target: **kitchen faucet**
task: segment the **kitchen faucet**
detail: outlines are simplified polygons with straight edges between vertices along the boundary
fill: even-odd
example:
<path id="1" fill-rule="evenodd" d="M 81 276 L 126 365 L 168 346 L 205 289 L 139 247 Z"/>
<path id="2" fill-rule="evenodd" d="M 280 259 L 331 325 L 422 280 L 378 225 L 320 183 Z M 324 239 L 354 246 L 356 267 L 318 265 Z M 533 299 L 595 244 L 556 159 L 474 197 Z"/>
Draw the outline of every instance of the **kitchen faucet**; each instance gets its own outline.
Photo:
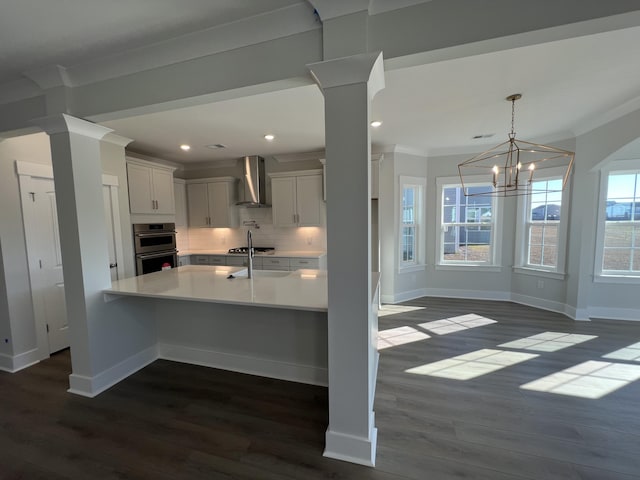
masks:
<path id="1" fill-rule="evenodd" d="M 247 232 L 247 278 L 252 278 L 252 273 L 253 267 L 252 262 L 253 252 L 252 237 L 252 233 L 250 229 Z"/>

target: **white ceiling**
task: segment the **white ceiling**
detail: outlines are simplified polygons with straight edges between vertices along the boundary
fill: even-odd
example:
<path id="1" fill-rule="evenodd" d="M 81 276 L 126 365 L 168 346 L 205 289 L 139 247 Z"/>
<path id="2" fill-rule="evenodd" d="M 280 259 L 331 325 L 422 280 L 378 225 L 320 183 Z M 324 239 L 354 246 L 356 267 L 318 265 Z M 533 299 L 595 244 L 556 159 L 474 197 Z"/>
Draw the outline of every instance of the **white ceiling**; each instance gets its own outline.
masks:
<path id="1" fill-rule="evenodd" d="M 551 141 L 574 136 L 612 119 L 613 111 L 618 116 L 629 108 L 640 106 L 640 27 L 386 72 L 386 86 L 373 101 L 373 116 L 384 121 L 383 126 L 371 132 L 375 147 L 394 145 L 432 154 L 477 151 L 505 140 L 510 127 L 510 105 L 503 99 L 509 94 L 522 93 L 524 98 L 516 103 L 516 131 L 521 139 Z M 306 2 L 302 0 L 185 0 L 178 2 L 171 0 L 59 0 L 55 2 L 36 0 L 0 0 L 0 81 L 18 78 L 22 72 L 57 63 L 71 66 L 97 56 L 106 55 L 188 32 L 221 24 L 289 5 Z M 232 158 L 250 154 L 275 155 L 321 150 L 324 145 L 323 98 L 316 86 L 302 87 L 198 106 L 105 122 L 116 133 L 135 140 L 129 147 L 140 152 L 179 162 L 188 162 Z M 184 153 L 177 147 L 182 143 L 193 145 L 190 152 Z M 223 143 L 227 149 L 211 150 L 205 145 Z M 489 139 L 471 140 L 477 134 L 496 134 Z M 276 134 L 276 140 L 268 144 L 263 137 L 267 133 Z M 62 13 L 73 11 L 72 19 Z"/>
<path id="2" fill-rule="evenodd" d="M 99 57 L 150 44 L 198 30 L 220 25 L 294 4 L 306 2 L 303 0 L 95 0 L 0 0 L 0 83 L 20 78 L 22 73 L 47 65 L 60 64 L 69 67 Z"/>

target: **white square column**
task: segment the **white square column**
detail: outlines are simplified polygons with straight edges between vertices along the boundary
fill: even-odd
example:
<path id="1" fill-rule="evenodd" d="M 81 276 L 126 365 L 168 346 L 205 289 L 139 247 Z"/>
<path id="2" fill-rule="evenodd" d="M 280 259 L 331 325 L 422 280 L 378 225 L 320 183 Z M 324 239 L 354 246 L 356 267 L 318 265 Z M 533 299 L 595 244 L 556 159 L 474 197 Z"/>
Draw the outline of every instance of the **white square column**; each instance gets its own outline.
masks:
<path id="1" fill-rule="evenodd" d="M 370 106 L 373 96 L 384 87 L 384 77 L 382 53 L 356 55 L 312 64 L 308 67 L 324 94 L 325 112 L 327 225 L 329 413 L 329 425 L 326 435 L 325 456 L 370 466 L 375 465 L 375 458 L 377 433 L 373 409 L 377 363 L 377 353 L 375 343 L 375 321 L 372 317 L 372 284 L 370 247 L 371 229 L 370 176 Z"/>
<path id="2" fill-rule="evenodd" d="M 94 357 L 103 346 L 95 345 L 100 341 L 92 330 L 99 311 L 104 307 L 101 291 L 111 286 L 107 240 L 107 234 L 102 195 L 102 172 L 100 152 L 100 139 L 112 130 L 65 114 L 60 114 L 38 120 L 38 124 L 49 134 L 50 138 L 64 274 L 65 296 L 68 319 L 73 373 L 70 375 L 71 391 L 88 395 L 92 394 L 83 386 L 74 389 L 74 383 L 93 376 L 96 372 Z"/>

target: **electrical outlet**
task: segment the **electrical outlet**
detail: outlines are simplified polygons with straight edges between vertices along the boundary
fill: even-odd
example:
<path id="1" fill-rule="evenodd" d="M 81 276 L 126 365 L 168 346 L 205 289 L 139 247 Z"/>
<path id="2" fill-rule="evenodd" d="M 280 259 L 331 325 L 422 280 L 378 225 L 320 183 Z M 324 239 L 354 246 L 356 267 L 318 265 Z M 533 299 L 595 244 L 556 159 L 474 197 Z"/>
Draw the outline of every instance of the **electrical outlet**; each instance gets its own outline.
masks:
<path id="1" fill-rule="evenodd" d="M 540 289 L 544 288 L 544 281 L 542 280 L 538 280 L 537 283 L 537 288 Z"/>
<path id="2" fill-rule="evenodd" d="M 308 245 L 312 245 L 313 241 L 313 237 L 309 236 L 308 238 L 307 236 L 307 243 Z"/>

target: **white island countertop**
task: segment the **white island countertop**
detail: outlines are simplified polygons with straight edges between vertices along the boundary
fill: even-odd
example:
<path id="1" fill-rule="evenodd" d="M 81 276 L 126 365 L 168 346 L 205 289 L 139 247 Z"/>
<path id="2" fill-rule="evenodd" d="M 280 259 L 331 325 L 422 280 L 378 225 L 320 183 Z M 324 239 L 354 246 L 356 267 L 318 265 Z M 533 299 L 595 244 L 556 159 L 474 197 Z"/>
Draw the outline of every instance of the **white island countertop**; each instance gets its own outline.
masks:
<path id="1" fill-rule="evenodd" d="M 246 278 L 246 267 L 190 265 L 129 278 L 113 282 L 111 288 L 104 291 L 106 302 L 120 296 L 132 296 L 253 306 L 315 311 L 327 311 L 327 276 L 325 270 L 272 271 L 255 269 L 253 279 Z M 235 278 L 226 278 L 232 274 Z"/>

